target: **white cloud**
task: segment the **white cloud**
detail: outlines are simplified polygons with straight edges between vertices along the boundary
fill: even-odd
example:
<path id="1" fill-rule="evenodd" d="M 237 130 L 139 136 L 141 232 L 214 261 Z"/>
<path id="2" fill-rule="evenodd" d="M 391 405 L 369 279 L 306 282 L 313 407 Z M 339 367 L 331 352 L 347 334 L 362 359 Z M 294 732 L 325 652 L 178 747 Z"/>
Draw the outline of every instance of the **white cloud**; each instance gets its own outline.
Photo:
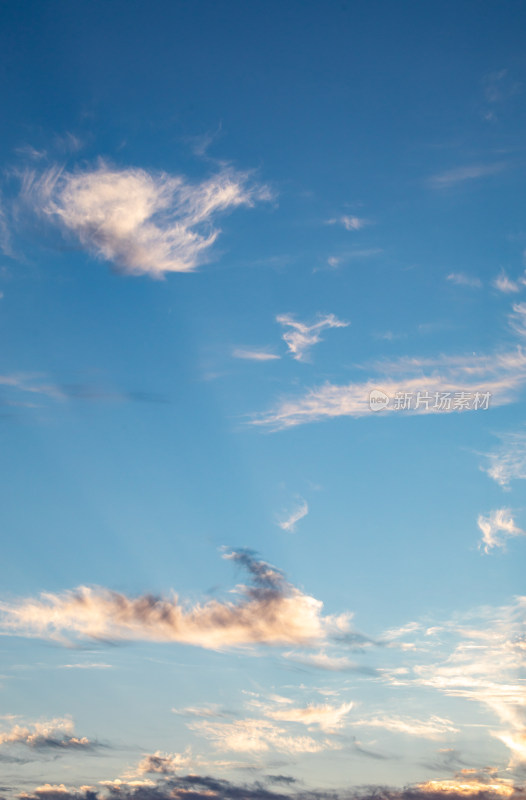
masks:
<path id="1" fill-rule="evenodd" d="M 147 595 L 132 598 L 109 589 L 83 587 L 60 594 L 45 593 L 36 599 L 30 598 L 14 603 L 0 602 L 0 633 L 48 638 L 68 642 L 72 639 L 83 638 L 177 642 L 213 649 L 260 644 L 272 645 L 321 643 L 333 633 L 348 630 L 349 615 L 323 616 L 321 602 L 287 583 L 279 571 L 262 561 L 256 561 L 248 552 L 238 551 L 225 555 L 247 569 L 253 585 L 238 585 L 235 591 L 240 598 L 238 602 L 213 600 L 190 607 L 180 602 L 176 594 L 164 599 Z"/>
<path id="2" fill-rule="evenodd" d="M 460 183 L 485 177 L 497 174 L 505 169 L 506 164 L 502 162 L 488 164 L 476 164 L 459 167 L 432 176 L 429 180 L 430 185 L 434 188 L 442 189 L 451 187 Z"/>
<path id="3" fill-rule="evenodd" d="M 298 397 L 284 400 L 268 411 L 254 416 L 252 424 L 277 430 L 330 418 L 346 416 L 359 417 L 376 413 L 371 410 L 369 399 L 372 390 L 382 390 L 391 400 L 383 413 L 396 413 L 396 396 L 410 395 L 413 404 L 408 413 L 452 413 L 460 407 L 455 405 L 455 397 L 461 393 L 468 393 L 472 399 L 477 395 L 481 397 L 489 393 L 492 407 L 514 402 L 526 382 L 526 354 L 520 347 L 515 350 L 488 355 L 477 355 L 428 359 L 407 358 L 396 361 L 379 363 L 375 367 L 378 376 L 362 382 L 353 382 L 342 385 L 327 383 L 309 390 Z M 431 396 L 431 401 L 416 408 L 416 401 L 419 392 Z M 435 405 L 433 400 L 438 395 L 449 395 L 449 404 Z"/>
<path id="4" fill-rule="evenodd" d="M 39 749 L 50 748 L 79 749 L 92 747 L 92 743 L 85 737 L 80 738 L 73 735 L 74 729 L 73 720 L 67 718 L 57 718 L 41 722 L 34 722 L 26 724 L 16 724 L 8 731 L 0 731 L 0 745 L 6 745 L 20 744 Z"/>
<path id="5" fill-rule="evenodd" d="M 315 653 L 299 653 L 292 651 L 284 653 L 284 657 L 297 663 L 333 672 L 346 671 L 351 671 L 356 669 L 357 665 L 346 656 L 332 656 L 322 651 Z"/>
<path id="6" fill-rule="evenodd" d="M 475 288 L 480 288 L 482 284 L 479 278 L 467 275 L 466 273 L 461 272 L 457 273 L 450 273 L 446 279 L 451 282 L 457 285 L 465 286 Z"/>
<path id="7" fill-rule="evenodd" d="M 235 348 L 232 354 L 234 358 L 256 361 L 260 362 L 280 359 L 280 356 L 269 351 L 265 350 L 258 350 L 242 348 Z"/>
<path id="8" fill-rule="evenodd" d="M 515 332 L 521 336 L 526 336 L 526 302 L 514 303 L 512 307 L 513 310 L 509 317 L 510 325 Z"/>
<path id="9" fill-rule="evenodd" d="M 500 437 L 502 443 L 499 449 L 492 453 L 485 454 L 489 462 L 489 466 L 482 468 L 491 478 L 504 488 L 508 487 L 511 480 L 519 479 L 526 480 L 526 432 L 519 431 L 510 433 L 502 434 Z"/>
<path id="10" fill-rule="evenodd" d="M 0 250 L 5 256 L 12 257 L 14 256 L 11 240 L 11 234 L 9 228 L 1 194 L 0 195 Z"/>
<path id="11" fill-rule="evenodd" d="M 456 728 L 450 720 L 433 715 L 427 720 L 420 720 L 412 718 L 402 717 L 375 717 L 353 721 L 352 724 L 355 726 L 377 727 L 385 730 L 433 740 L 439 739 L 448 734 L 458 732 L 458 728 Z"/>
<path id="12" fill-rule="evenodd" d="M 515 523 L 509 508 L 502 508 L 490 512 L 488 515 L 478 515 L 477 523 L 482 533 L 481 545 L 485 553 L 489 553 L 492 549 L 497 547 L 504 548 L 506 543 L 506 539 L 515 536 L 526 536 L 526 532 L 518 527 Z"/>
<path id="13" fill-rule="evenodd" d="M 314 704 L 299 708 L 295 707 L 288 707 L 276 709 L 268 709 L 264 712 L 266 716 L 277 721 L 300 723 L 307 726 L 315 725 L 325 732 L 333 732 L 343 727 L 345 723 L 345 719 L 353 707 L 353 702 L 347 702 L 339 706 L 335 706 L 328 704 Z"/>
<path id="14" fill-rule="evenodd" d="M 465 614 L 458 614 L 452 619 L 429 627 L 428 620 L 415 634 L 415 650 L 424 660 L 401 673 L 398 669 L 384 676 L 387 681 L 396 686 L 420 686 L 436 690 L 447 696 L 477 702 L 500 721 L 500 727 L 488 726 L 490 735 L 502 742 L 511 752 L 510 767 L 526 762 L 526 688 L 521 678 L 524 667 L 526 607 L 526 597 L 518 597 L 508 605 L 497 607 L 485 606 Z"/>
<path id="15" fill-rule="evenodd" d="M 83 663 L 67 664 L 59 665 L 59 668 L 66 669 L 108 669 L 113 667 L 113 665 L 105 663 L 95 662 L 89 662 L 87 663 Z"/>
<path id="16" fill-rule="evenodd" d="M 50 221 L 76 237 L 89 253 L 112 263 L 125 274 L 144 274 L 159 278 L 170 272 L 189 272 L 204 262 L 219 233 L 213 224 L 217 215 L 242 205 L 251 206 L 258 200 L 269 199 L 269 189 L 249 184 L 248 175 L 227 168 L 201 183 L 191 184 L 182 177 L 150 172 L 138 168 L 118 169 L 101 162 L 96 169 L 74 172 L 68 172 L 55 168 L 39 174 L 31 170 L 25 173 L 21 195 Z"/>
<path id="17" fill-rule="evenodd" d="M 462 769 L 453 779 L 431 780 L 418 784 L 414 788 L 426 795 L 430 794 L 442 797 L 450 795 L 456 798 L 463 797 L 468 798 L 473 796 L 482 797 L 494 796 L 508 798 L 516 794 L 517 787 L 512 780 L 499 778 L 493 774 L 493 770 L 489 768 L 481 772 L 473 769 Z"/>
<path id="18" fill-rule="evenodd" d="M 509 278 L 507 274 L 502 270 L 493 282 L 493 286 L 500 291 L 504 293 L 517 293 L 523 288 L 526 282 L 524 276 L 515 281 Z"/>
<path id="19" fill-rule="evenodd" d="M 343 215 L 341 217 L 329 220 L 327 224 L 340 224 L 344 226 L 346 230 L 351 231 L 355 231 L 359 230 L 368 225 L 372 223 L 367 219 L 354 216 Z"/>
<path id="20" fill-rule="evenodd" d="M 291 512 L 283 519 L 278 521 L 279 528 L 291 532 L 295 532 L 296 524 L 308 514 L 309 508 L 308 504 L 305 500 L 301 499 L 301 501 L 292 512 Z"/>
<path id="21" fill-rule="evenodd" d="M 272 749 L 291 754 L 320 752 L 330 746 L 328 742 L 319 741 L 310 736 L 298 736 L 290 735 L 284 728 L 264 719 L 249 718 L 229 723 L 212 723 L 205 721 L 190 723 L 188 727 L 209 739 L 217 749 L 226 751 L 243 752 L 265 752 Z M 332 748 L 339 749 L 340 745 L 333 743 Z"/>
<path id="22" fill-rule="evenodd" d="M 347 327 L 350 323 L 339 320 L 333 313 L 325 316 L 320 316 L 316 322 L 309 325 L 305 323 L 295 320 L 290 314 L 281 314 L 276 317 L 276 321 L 287 329 L 282 337 L 288 346 L 290 352 L 295 360 L 302 361 L 307 360 L 307 351 L 313 346 L 321 341 L 321 333 L 324 329 Z"/>

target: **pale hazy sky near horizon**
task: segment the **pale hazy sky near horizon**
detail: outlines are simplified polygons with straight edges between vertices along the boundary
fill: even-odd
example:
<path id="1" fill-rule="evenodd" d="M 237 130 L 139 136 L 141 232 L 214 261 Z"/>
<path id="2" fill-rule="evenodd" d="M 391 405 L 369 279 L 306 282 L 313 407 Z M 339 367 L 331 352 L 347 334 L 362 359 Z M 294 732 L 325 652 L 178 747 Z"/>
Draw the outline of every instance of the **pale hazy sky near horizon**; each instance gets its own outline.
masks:
<path id="1" fill-rule="evenodd" d="M 383 795 L 388 798 L 523 797 L 526 777 L 525 589 L 526 515 L 526 203 L 526 7 L 524 2 L 240 0 L 1 2 L 0 324 L 4 343 L 0 368 L 0 450 L 3 467 L 0 611 L 0 798 L 35 800 L 285 800 Z"/>

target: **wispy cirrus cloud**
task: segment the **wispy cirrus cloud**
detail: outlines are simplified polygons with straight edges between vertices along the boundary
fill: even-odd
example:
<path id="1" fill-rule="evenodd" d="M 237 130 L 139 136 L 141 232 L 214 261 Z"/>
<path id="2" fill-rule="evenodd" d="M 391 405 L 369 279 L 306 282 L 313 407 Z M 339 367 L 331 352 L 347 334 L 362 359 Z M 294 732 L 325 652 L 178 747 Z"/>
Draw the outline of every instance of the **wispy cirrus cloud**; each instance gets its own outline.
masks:
<path id="1" fill-rule="evenodd" d="M 480 545 L 486 554 L 496 548 L 505 548 L 507 539 L 511 537 L 526 536 L 526 532 L 516 525 L 510 508 L 502 508 L 491 511 L 487 515 L 482 514 L 478 516 L 477 523 L 482 533 L 482 539 Z"/>
<path id="2" fill-rule="evenodd" d="M 307 361 L 308 352 L 314 345 L 322 341 L 321 333 L 326 329 L 346 327 L 351 323 L 339 320 L 334 314 L 323 315 L 319 315 L 316 322 L 309 324 L 297 320 L 290 314 L 281 314 L 276 317 L 276 321 L 285 328 L 282 338 L 286 343 L 290 352 L 295 360 L 302 361 Z"/>
<path id="3" fill-rule="evenodd" d="M 440 739 L 451 733 L 458 733 L 459 729 L 448 719 L 433 715 L 427 720 L 422 720 L 406 717 L 394 717 L 384 716 L 353 720 L 352 725 L 379 728 L 385 731 L 389 731 L 427 739 L 435 740 Z"/>
<path id="4" fill-rule="evenodd" d="M 232 353 L 234 358 L 259 362 L 264 362 L 274 360 L 280 360 L 280 356 L 268 350 L 261 349 L 239 348 L 235 348 Z"/>
<path id="5" fill-rule="evenodd" d="M 303 707 L 294 707 L 287 706 L 279 708 L 267 708 L 264 713 L 269 718 L 278 721 L 300 723 L 306 726 L 315 726 L 328 733 L 333 732 L 343 727 L 346 721 L 347 716 L 354 706 L 354 702 L 349 702 L 336 706 L 328 703 L 322 704 L 313 704 Z"/>
<path id="6" fill-rule="evenodd" d="M 526 336 L 526 302 L 512 304 L 512 313 L 510 314 L 509 321 L 512 328 L 519 336 Z"/>
<path id="7" fill-rule="evenodd" d="M 254 415 L 251 424 L 277 430 L 336 417 L 359 417 L 376 413 L 370 406 L 371 391 L 381 390 L 389 399 L 389 404 L 383 409 L 383 413 L 391 413 L 402 408 L 411 413 L 450 413 L 469 408 L 465 403 L 462 408 L 456 402 L 463 393 L 472 397 L 490 395 L 492 406 L 504 405 L 517 399 L 526 382 L 526 354 L 521 348 L 488 355 L 446 356 L 433 359 L 405 358 L 390 362 L 378 362 L 373 368 L 377 377 L 342 385 L 329 383 L 307 390 L 303 395 L 282 400 L 268 411 Z M 426 402 L 416 405 L 419 394 L 427 397 Z M 402 400 L 406 397 L 406 405 L 397 405 L 397 397 Z"/>
<path id="8" fill-rule="evenodd" d="M 349 671 L 362 672 L 366 671 L 371 673 L 371 670 L 367 670 L 350 659 L 346 656 L 340 655 L 332 655 L 323 651 L 315 652 L 302 652 L 291 651 L 284 653 L 284 657 L 299 664 L 331 672 L 344 672 Z"/>
<path id="9" fill-rule="evenodd" d="M 511 279 L 503 269 L 493 281 L 493 286 L 502 293 L 516 293 L 522 290 L 526 284 L 526 280 L 524 276 L 522 276 L 516 280 Z"/>
<path id="10" fill-rule="evenodd" d="M 316 753 L 329 748 L 334 749 L 341 749 L 341 743 L 315 739 L 311 736 L 301 735 L 296 735 L 284 728 L 266 719 L 254 718 L 248 718 L 227 723 L 202 721 L 189 723 L 189 728 L 210 740 L 218 750 L 237 752 L 251 752 L 255 753 L 266 752 L 271 749 L 291 754 L 308 753 Z"/>
<path id="11" fill-rule="evenodd" d="M 405 665 L 404 670 L 385 671 L 384 678 L 394 686 L 420 686 L 436 690 L 448 697 L 460 698 L 477 703 L 491 713 L 499 721 L 488 728 L 489 734 L 507 747 L 511 755 L 509 766 L 510 770 L 526 762 L 526 688 L 522 679 L 525 648 L 526 597 L 517 597 L 510 604 L 498 607 L 486 606 L 432 625 L 428 621 L 406 632 L 420 661 L 411 666 Z"/>
<path id="12" fill-rule="evenodd" d="M 434 175 L 429 178 L 429 184 L 432 188 L 439 189 L 446 189 L 467 182 L 495 175 L 503 171 L 508 165 L 504 162 L 496 162 L 485 164 L 474 164 L 457 167 Z"/>
<path id="13" fill-rule="evenodd" d="M 292 511 L 288 512 L 282 519 L 278 520 L 278 524 L 281 529 L 290 532 L 295 532 L 297 523 L 307 515 L 309 511 L 308 503 L 301 497 L 300 500 Z"/>
<path id="14" fill-rule="evenodd" d="M 15 603 L 0 602 L 0 633 L 65 641 L 86 638 L 109 640 L 135 640 L 183 643 L 213 649 L 259 644 L 272 645 L 324 642 L 333 633 L 347 631 L 350 617 L 347 613 L 336 617 L 322 615 L 322 602 L 304 593 L 286 581 L 281 572 L 265 562 L 257 560 L 249 551 L 233 551 L 223 556 L 245 568 L 251 578 L 251 585 L 238 585 L 235 590 L 240 598 L 238 602 L 212 600 L 189 608 L 176 597 L 162 598 L 145 595 L 134 598 L 107 589 L 83 587 L 60 594 L 46 593 L 35 599 L 31 598 Z"/>
<path id="15" fill-rule="evenodd" d="M 326 224 L 339 224 L 349 231 L 357 231 L 372 223 L 370 220 L 356 216 L 350 215 L 342 215 L 342 216 L 328 220 Z"/>
<path id="16" fill-rule="evenodd" d="M 482 284 L 481 280 L 477 277 L 471 276 L 463 272 L 454 272 L 447 275 L 447 280 L 456 285 L 469 287 L 474 288 L 481 288 Z"/>
<path id="17" fill-rule="evenodd" d="M 500 434 L 501 446 L 493 452 L 484 454 L 489 463 L 481 468 L 503 488 L 508 488 L 511 480 L 526 480 L 526 431 L 517 431 Z"/>
<path id="18" fill-rule="evenodd" d="M 181 176 L 150 172 L 139 168 L 118 169 L 100 161 L 97 168 L 68 172 L 56 166 L 41 173 L 29 169 L 23 174 L 21 198 L 48 221 L 61 229 L 63 233 L 74 236 L 91 255 L 109 262 L 120 272 L 130 275 L 144 274 L 154 278 L 162 278 L 169 272 L 191 272 L 209 258 L 209 253 L 220 232 L 213 224 L 219 215 L 241 206 L 252 206 L 257 202 L 271 198 L 268 188 L 251 183 L 248 174 L 227 167 L 201 183 L 191 183 Z"/>

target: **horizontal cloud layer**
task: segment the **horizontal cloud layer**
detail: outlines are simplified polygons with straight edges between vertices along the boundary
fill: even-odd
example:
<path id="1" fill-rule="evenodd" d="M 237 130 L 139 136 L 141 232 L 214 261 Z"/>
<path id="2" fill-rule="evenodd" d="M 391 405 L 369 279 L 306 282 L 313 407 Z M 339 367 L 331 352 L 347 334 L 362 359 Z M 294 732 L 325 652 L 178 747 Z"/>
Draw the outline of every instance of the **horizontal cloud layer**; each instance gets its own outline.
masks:
<path id="1" fill-rule="evenodd" d="M 500 800 L 504 797 L 513 800 L 524 800 L 526 793 L 525 788 L 509 780 L 500 778 L 491 770 L 463 770 L 453 778 L 444 780 L 433 780 L 400 789 L 378 786 L 373 786 L 343 790 L 307 790 L 282 793 L 269 788 L 265 782 L 259 781 L 251 785 L 235 783 L 207 776 L 197 775 L 159 777 L 156 781 L 149 780 L 121 781 L 109 782 L 104 790 L 89 786 L 69 788 L 62 784 L 56 785 L 46 784 L 18 796 L 24 800 L 102 800 L 108 798 L 127 800 L 197 800 L 379 800 L 428 800 L 442 797 L 454 800 L 469 798 L 476 800 Z M 284 775 L 280 783 L 286 784 L 288 779 Z"/>
<path id="2" fill-rule="evenodd" d="M 403 359 L 393 362 L 378 363 L 374 367 L 377 377 L 341 385 L 328 383 L 308 390 L 302 395 L 281 401 L 268 411 L 254 416 L 252 424 L 277 430 L 325 419 L 345 416 L 359 417 L 375 413 L 371 408 L 370 393 L 377 390 L 390 400 L 381 413 L 391 413 L 398 409 L 402 413 L 450 413 L 474 408 L 474 397 L 478 397 L 477 407 L 481 408 L 483 396 L 489 393 L 488 404 L 495 406 L 512 402 L 526 383 L 526 353 L 520 348 L 514 350 L 486 356 L 446 357 L 431 359 Z M 464 395 L 464 405 L 459 395 Z"/>
<path id="3" fill-rule="evenodd" d="M 174 594 L 171 598 L 160 598 L 147 595 L 134 598 L 102 588 L 83 587 L 60 594 L 43 594 L 39 599 L 25 599 L 17 603 L 0 603 L 0 632 L 20 635 L 47 637 L 61 640 L 78 637 L 179 642 L 217 649 L 261 643 L 271 645 L 323 642 L 331 632 L 344 631 L 348 628 L 349 615 L 334 617 L 322 615 L 322 602 L 304 593 L 287 582 L 279 571 L 264 562 L 256 560 L 248 551 L 235 551 L 224 556 L 243 566 L 251 576 L 252 586 L 240 585 L 235 588 L 240 598 L 237 603 L 213 600 L 190 607 L 184 606 Z"/>

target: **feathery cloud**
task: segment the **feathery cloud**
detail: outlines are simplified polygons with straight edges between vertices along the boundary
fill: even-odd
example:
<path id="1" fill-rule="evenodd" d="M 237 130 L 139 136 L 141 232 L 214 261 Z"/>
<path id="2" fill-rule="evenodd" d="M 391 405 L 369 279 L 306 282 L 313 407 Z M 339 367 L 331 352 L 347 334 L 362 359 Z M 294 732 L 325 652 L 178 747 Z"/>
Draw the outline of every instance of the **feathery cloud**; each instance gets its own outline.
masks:
<path id="1" fill-rule="evenodd" d="M 518 536 L 526 536 L 526 532 L 518 527 L 516 525 L 509 508 L 503 508 L 491 511 L 488 515 L 479 515 L 477 521 L 478 526 L 482 533 L 482 539 L 480 544 L 486 554 L 496 547 L 505 548 L 507 538 Z"/>
<path id="2" fill-rule="evenodd" d="M 291 651 L 284 653 L 284 657 L 292 661 L 306 666 L 310 666 L 331 672 L 356 671 L 362 671 L 363 668 L 360 667 L 346 656 L 342 656 L 330 655 L 322 651 L 315 653 L 307 653 Z"/>
<path id="3" fill-rule="evenodd" d="M 433 715 L 427 720 L 421 720 L 404 717 L 373 717 L 369 719 L 362 719 L 351 722 L 355 726 L 359 726 L 376 727 L 385 730 L 433 740 L 439 739 L 451 732 L 457 733 L 459 729 L 455 727 L 450 720 Z"/>
<path id="4" fill-rule="evenodd" d="M 177 642 L 215 649 L 256 644 L 276 645 L 324 642 L 332 633 L 348 630 L 349 615 L 322 616 L 322 602 L 304 593 L 287 582 L 280 572 L 263 561 L 257 561 L 249 551 L 234 551 L 223 556 L 243 566 L 250 574 L 251 586 L 237 585 L 236 592 L 240 598 L 238 603 L 214 600 L 188 608 L 174 595 L 168 599 L 146 595 L 134 598 L 107 589 L 83 587 L 60 594 L 45 593 L 38 599 L 29 598 L 16 603 L 0 603 L 0 633 L 42 637 L 65 641 L 77 638 L 111 639 Z"/>
<path id="5" fill-rule="evenodd" d="M 321 332 L 327 329 L 334 328 L 347 327 L 350 323 L 339 320 L 334 314 L 319 316 L 317 321 L 309 325 L 296 320 L 289 314 L 281 314 L 276 317 L 276 321 L 286 328 L 285 332 L 282 337 L 286 343 L 294 359 L 299 361 L 303 361 L 307 360 L 307 351 L 313 346 L 321 341 Z"/>
<path id="6" fill-rule="evenodd" d="M 385 680 L 395 686 L 420 686 L 434 689 L 450 697 L 463 698 L 471 702 L 475 701 L 488 710 L 499 720 L 500 726 L 490 726 L 490 735 L 502 742 L 511 751 L 510 768 L 526 763 L 526 687 L 520 677 L 524 668 L 526 608 L 526 597 L 516 597 L 512 603 L 499 607 L 486 606 L 433 626 L 423 625 L 414 630 L 414 652 L 420 654 L 422 661 L 411 667 L 406 664 L 403 671 L 385 672 Z"/>
<path id="7" fill-rule="evenodd" d="M 189 728 L 208 738 L 218 750 L 241 752 L 265 752 L 271 749 L 288 753 L 316 753 L 328 748 L 339 749 L 340 745 L 336 743 L 331 744 L 327 741 L 319 741 L 310 736 L 297 736 L 291 735 L 283 728 L 265 719 L 250 718 L 228 723 L 201 721 L 190 723 Z"/>
<path id="8" fill-rule="evenodd" d="M 472 287 L 473 288 L 479 288 L 483 285 L 479 278 L 467 275 L 466 273 L 460 272 L 458 273 L 452 273 L 448 274 L 446 279 L 456 285 Z"/>
<path id="9" fill-rule="evenodd" d="M 513 304 L 511 313 L 509 319 L 512 329 L 521 336 L 526 336 L 526 302 Z"/>
<path id="10" fill-rule="evenodd" d="M 503 488 L 507 488 L 511 480 L 519 479 L 526 480 L 526 431 L 505 433 L 500 435 L 501 445 L 495 452 L 484 454 L 489 462 L 488 466 L 482 468 L 485 472 Z"/>
<path id="11" fill-rule="evenodd" d="M 493 282 L 493 286 L 501 292 L 504 293 L 516 293 L 520 291 L 526 283 L 524 276 L 515 281 L 509 278 L 509 276 L 502 270 Z"/>
<path id="12" fill-rule="evenodd" d="M 328 220 L 328 224 L 340 224 L 344 226 L 346 230 L 351 231 L 357 231 L 370 224 L 371 224 L 370 220 L 362 218 L 356 216 L 344 215 L 343 216 L 336 218 Z"/>
<path id="13" fill-rule="evenodd" d="M 309 705 L 301 708 L 291 707 L 287 707 L 275 709 L 268 709 L 264 712 L 266 716 L 276 721 L 300 723 L 307 726 L 317 726 L 321 730 L 328 732 L 333 732 L 343 727 L 346 717 L 354 706 L 353 702 L 344 703 L 339 706 L 335 706 L 328 704 Z"/>
<path id="14" fill-rule="evenodd" d="M 432 176 L 429 180 L 430 187 L 441 189 L 449 188 L 456 185 L 464 182 L 478 179 L 497 174 L 503 171 L 507 167 L 503 161 L 490 164 L 474 164 L 455 168 Z"/>
<path id="15" fill-rule="evenodd" d="M 217 215 L 241 206 L 253 206 L 257 201 L 269 199 L 270 195 L 268 188 L 249 184 L 249 174 L 226 168 L 201 183 L 191 184 L 180 176 L 149 172 L 141 168 L 118 169 L 101 162 L 96 169 L 74 172 L 68 172 L 56 167 L 41 173 L 29 170 L 23 175 L 22 198 L 48 220 L 61 228 L 63 232 L 74 236 L 89 253 L 111 263 L 122 273 L 162 278 L 168 272 L 189 272 L 207 260 L 208 252 L 221 232 L 213 224 Z"/>
<path id="16" fill-rule="evenodd" d="M 464 393 L 472 398 L 490 394 L 492 407 L 513 402 L 526 383 L 526 354 L 520 347 L 515 350 L 486 356 L 446 357 L 431 359 L 405 359 L 377 364 L 374 369 L 378 374 L 377 378 L 341 385 L 328 383 L 311 389 L 299 397 L 283 400 L 268 411 L 253 416 L 252 424 L 277 430 L 330 418 L 346 416 L 359 417 L 373 413 L 370 402 L 371 391 L 379 390 L 391 400 L 382 413 L 392 413 L 397 409 L 396 398 L 407 396 L 414 405 L 404 406 L 409 413 L 451 413 L 462 408 L 454 401 Z M 415 406 L 419 394 L 428 398 L 426 403 Z M 438 402 L 442 396 L 445 402 Z"/>
<path id="17" fill-rule="evenodd" d="M 305 500 L 301 499 L 297 506 L 283 519 L 278 521 L 278 524 L 280 528 L 286 531 L 293 532 L 296 530 L 296 524 L 308 514 L 309 510 L 308 504 Z"/>

